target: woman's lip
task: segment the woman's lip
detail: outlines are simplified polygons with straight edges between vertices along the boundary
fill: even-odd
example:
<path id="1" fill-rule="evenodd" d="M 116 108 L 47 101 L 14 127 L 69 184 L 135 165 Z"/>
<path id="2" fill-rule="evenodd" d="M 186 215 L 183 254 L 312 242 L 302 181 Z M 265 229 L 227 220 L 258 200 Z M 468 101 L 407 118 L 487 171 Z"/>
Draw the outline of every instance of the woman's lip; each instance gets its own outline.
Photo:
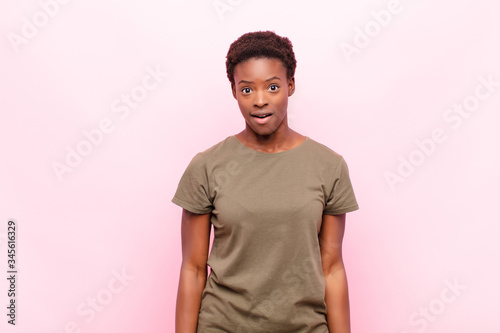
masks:
<path id="1" fill-rule="evenodd" d="M 274 114 L 270 114 L 270 115 L 264 118 L 259 118 L 255 116 L 252 116 L 258 124 L 266 124 L 270 119 L 273 115 Z"/>

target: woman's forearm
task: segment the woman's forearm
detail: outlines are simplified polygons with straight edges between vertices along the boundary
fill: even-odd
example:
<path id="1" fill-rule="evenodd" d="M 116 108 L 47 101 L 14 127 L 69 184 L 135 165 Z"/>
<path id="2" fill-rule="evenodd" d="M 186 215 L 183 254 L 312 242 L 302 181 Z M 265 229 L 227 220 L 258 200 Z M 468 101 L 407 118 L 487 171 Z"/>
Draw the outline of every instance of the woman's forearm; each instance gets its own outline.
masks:
<path id="1" fill-rule="evenodd" d="M 325 274 L 325 282 L 326 286 L 325 295 L 325 299 L 327 306 L 327 320 L 330 333 L 350 333 L 350 315 L 348 291 L 347 276 L 343 266 L 331 272 Z"/>
<path id="2" fill-rule="evenodd" d="M 176 333 L 196 333 L 197 329 L 197 325 L 202 293 L 206 282 L 207 274 L 207 270 L 193 268 L 183 264 L 181 267 L 178 290 L 177 296 L 175 328 Z"/>

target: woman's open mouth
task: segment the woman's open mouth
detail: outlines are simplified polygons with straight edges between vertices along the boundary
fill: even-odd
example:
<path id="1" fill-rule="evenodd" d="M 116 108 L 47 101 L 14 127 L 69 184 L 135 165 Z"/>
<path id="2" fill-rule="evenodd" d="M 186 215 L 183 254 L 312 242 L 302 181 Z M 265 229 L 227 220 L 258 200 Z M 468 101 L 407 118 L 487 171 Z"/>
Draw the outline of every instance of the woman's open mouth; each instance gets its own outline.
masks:
<path id="1" fill-rule="evenodd" d="M 274 114 L 270 113 L 268 114 L 264 114 L 259 116 L 255 115 L 256 116 L 252 115 L 252 116 L 258 124 L 264 124 L 268 122 L 273 115 Z"/>

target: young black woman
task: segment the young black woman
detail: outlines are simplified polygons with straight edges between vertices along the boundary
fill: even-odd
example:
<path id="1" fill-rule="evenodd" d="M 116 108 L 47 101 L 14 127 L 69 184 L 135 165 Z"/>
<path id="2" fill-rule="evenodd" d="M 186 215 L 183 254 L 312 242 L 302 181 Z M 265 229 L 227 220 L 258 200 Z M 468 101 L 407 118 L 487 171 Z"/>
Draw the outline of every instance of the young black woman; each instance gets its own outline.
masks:
<path id="1" fill-rule="evenodd" d="M 269 31 L 246 33 L 232 43 L 227 55 L 226 68 L 232 91 L 245 122 L 244 130 L 195 155 L 183 174 L 172 202 L 182 207 L 182 261 L 176 307 L 176 333 L 249 332 L 318 332 L 350 333 L 350 317 L 347 279 L 342 257 L 342 244 L 345 227 L 346 213 L 357 210 L 358 206 L 350 180 L 347 165 L 343 157 L 324 145 L 291 129 L 287 121 L 288 98 L 294 93 L 296 60 L 290 40 Z M 209 256 L 210 229 L 214 226 L 214 242 Z M 211 269 L 207 279 L 208 265 Z"/>

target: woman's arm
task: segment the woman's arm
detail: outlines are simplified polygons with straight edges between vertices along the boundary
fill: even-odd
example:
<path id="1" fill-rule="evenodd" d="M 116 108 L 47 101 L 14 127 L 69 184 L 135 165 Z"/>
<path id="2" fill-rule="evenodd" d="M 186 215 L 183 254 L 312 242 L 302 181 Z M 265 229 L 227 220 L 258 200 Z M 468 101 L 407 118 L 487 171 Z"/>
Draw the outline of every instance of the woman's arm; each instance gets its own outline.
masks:
<path id="1" fill-rule="evenodd" d="M 195 333 L 197 329 L 197 325 L 202 293 L 207 279 L 207 264 L 210 234 L 210 214 L 195 214 L 183 209 L 182 214 L 181 239 L 182 239 L 182 260 L 177 297 L 175 328 L 176 333 Z"/>
<path id="2" fill-rule="evenodd" d="M 326 284 L 325 297 L 327 308 L 327 320 L 330 333 L 350 333 L 350 315 L 347 278 L 342 258 L 342 243 L 345 227 L 345 222 L 346 214 L 340 215 L 323 215 L 322 225 L 319 237 L 320 242 L 322 266 Z"/>

